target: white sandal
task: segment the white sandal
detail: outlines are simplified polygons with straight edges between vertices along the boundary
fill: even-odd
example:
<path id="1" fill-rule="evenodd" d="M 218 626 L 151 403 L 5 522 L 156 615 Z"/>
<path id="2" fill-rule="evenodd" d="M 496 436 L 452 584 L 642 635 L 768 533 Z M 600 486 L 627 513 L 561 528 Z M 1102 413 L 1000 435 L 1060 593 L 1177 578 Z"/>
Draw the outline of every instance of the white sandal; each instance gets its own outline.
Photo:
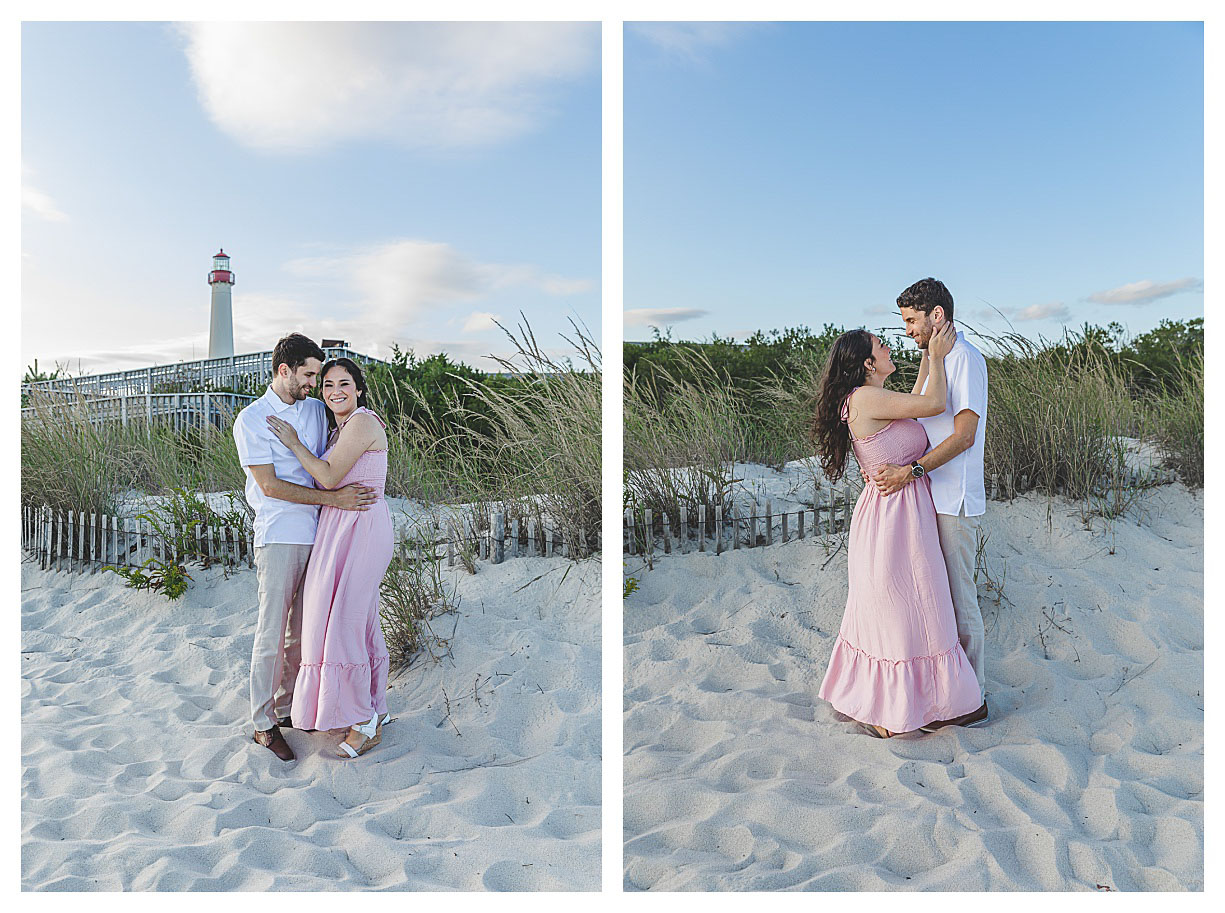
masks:
<path id="1" fill-rule="evenodd" d="M 345 739 L 341 741 L 337 747 L 337 755 L 343 759 L 354 759 L 377 745 L 381 740 L 381 731 L 383 720 L 376 714 L 371 720 L 363 724 L 355 724 L 351 726 Z M 350 734 L 355 732 L 365 737 L 364 741 L 355 749 L 347 740 Z"/>

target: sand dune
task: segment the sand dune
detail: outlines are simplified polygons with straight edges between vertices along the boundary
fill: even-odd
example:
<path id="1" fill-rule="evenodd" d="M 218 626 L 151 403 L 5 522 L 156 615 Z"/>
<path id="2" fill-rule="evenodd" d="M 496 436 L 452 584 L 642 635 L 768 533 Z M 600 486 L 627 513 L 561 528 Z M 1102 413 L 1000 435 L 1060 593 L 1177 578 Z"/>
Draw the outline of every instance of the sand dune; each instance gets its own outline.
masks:
<path id="1" fill-rule="evenodd" d="M 641 586 L 625 603 L 625 882 L 627 889 L 1203 890 L 1203 501 L 1176 484 L 1151 491 L 1138 514 L 1106 531 L 1100 517 L 1087 530 L 1070 503 L 1036 498 L 990 504 L 983 527 L 989 577 L 1003 584 L 1003 597 L 979 577 L 987 631 L 989 725 L 879 741 L 861 734 L 816 696 L 846 601 L 846 556 L 828 539 L 725 554 L 657 556 L 654 571 L 631 568 Z"/>
<path id="2" fill-rule="evenodd" d="M 342 733 L 285 732 L 299 759 L 286 765 L 251 742 L 247 699 L 249 658 L 256 606 L 254 572 L 192 571 L 196 583 L 180 602 L 125 589 L 113 574 L 81 576 L 22 567 L 22 882 L 26 889 L 90 890 L 598 889 L 600 840 L 599 563 L 519 558 L 498 566 L 481 564 L 477 576 L 454 572 L 462 602 L 457 616 L 438 620 L 444 636 L 454 631 L 452 656 L 393 677 L 388 703 L 396 718 L 371 754 L 348 763 L 330 756 Z"/>

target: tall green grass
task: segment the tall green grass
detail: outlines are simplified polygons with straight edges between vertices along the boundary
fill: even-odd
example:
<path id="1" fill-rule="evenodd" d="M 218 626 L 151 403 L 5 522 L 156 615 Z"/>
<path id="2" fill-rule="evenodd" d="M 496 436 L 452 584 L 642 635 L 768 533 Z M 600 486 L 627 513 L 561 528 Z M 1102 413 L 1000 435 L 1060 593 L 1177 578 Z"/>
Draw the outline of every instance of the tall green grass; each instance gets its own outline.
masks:
<path id="1" fill-rule="evenodd" d="M 660 366 L 646 375 L 630 369 L 625 376 L 623 408 L 624 494 L 626 506 L 652 509 L 657 515 L 666 514 L 676 520 L 683 505 L 696 521 L 699 507 L 705 505 L 712 523 L 716 506 L 729 507 L 734 463 L 750 457 L 751 416 L 725 373 L 713 365 L 701 351 L 681 350 L 676 357 L 684 360 L 683 372 Z"/>
<path id="2" fill-rule="evenodd" d="M 1131 364 L 1087 334 L 1067 333 L 1061 341 L 1031 340 L 1016 333 L 989 337 L 970 333 L 988 361 L 989 394 L 985 451 L 986 473 L 1012 478 L 1013 487 L 1080 500 L 1087 511 L 1114 515 L 1126 486 L 1128 438 L 1155 444 L 1163 459 L 1189 487 L 1203 485 L 1203 353 L 1182 361 L 1177 381 L 1155 389 L 1134 383 L 1144 365 Z M 716 369 L 697 346 L 668 352 L 669 362 L 627 370 L 625 381 L 625 466 L 627 502 L 674 516 L 682 504 L 692 512 L 703 502 L 709 509 L 728 496 L 734 461 L 743 460 L 775 466 L 813 454 L 807 435 L 823 364 L 822 351 L 800 351 L 764 376 L 732 382 L 725 370 Z M 888 387 L 908 393 L 913 386 L 915 367 L 903 358 Z M 681 370 L 670 371 L 683 358 Z"/>
<path id="3" fill-rule="evenodd" d="M 403 415 L 413 411 L 420 417 L 392 426 L 389 436 L 390 462 L 388 489 L 435 504 L 466 504 L 474 528 L 485 530 L 494 511 L 504 513 L 508 525 L 515 519 L 557 529 L 572 554 L 587 554 L 594 548 L 600 528 L 601 452 L 601 405 L 600 350 L 584 328 L 572 323 L 572 334 L 562 337 L 571 350 L 567 357 L 553 355 L 541 346 L 526 322 L 513 331 L 503 327 L 515 353 L 495 358 L 504 377 L 464 378 L 441 406 L 431 406 L 420 396 L 414 410 L 396 409 Z M 375 399 L 386 402 L 390 396 L 415 395 L 411 388 L 405 393 L 387 389 L 371 390 Z"/>
<path id="4" fill-rule="evenodd" d="M 1122 438 L 1144 437 L 1144 410 L 1128 388 L 1124 372 L 1097 347 L 1077 345 L 1081 341 L 1072 333 L 1058 346 L 1014 334 L 984 338 L 988 359 L 988 405 L 985 463 L 987 473 L 1011 474 L 1018 491 L 1022 486 L 1049 494 L 1062 494 L 1074 500 L 1089 501 L 1103 485 L 1119 478 L 1124 474 L 1126 447 Z"/>
<path id="5" fill-rule="evenodd" d="M 1185 359 L 1179 359 L 1178 382 L 1158 391 L 1149 402 L 1149 434 L 1157 446 L 1165 464 L 1174 469 L 1182 481 L 1190 487 L 1202 488 L 1204 483 L 1204 435 L 1205 415 L 1204 354 L 1202 350 Z"/>
<path id="6" fill-rule="evenodd" d="M 93 423 L 85 397 L 32 393 L 28 401 L 34 411 L 21 419 L 21 502 L 49 506 L 57 510 L 81 510 L 115 515 L 121 498 L 130 491 L 162 495 L 178 487 L 207 492 L 242 489 L 245 478 L 232 441 L 232 416 L 226 417 L 221 428 L 192 429 L 176 433 L 171 427 L 135 418 L 126 426 L 117 422 Z"/>

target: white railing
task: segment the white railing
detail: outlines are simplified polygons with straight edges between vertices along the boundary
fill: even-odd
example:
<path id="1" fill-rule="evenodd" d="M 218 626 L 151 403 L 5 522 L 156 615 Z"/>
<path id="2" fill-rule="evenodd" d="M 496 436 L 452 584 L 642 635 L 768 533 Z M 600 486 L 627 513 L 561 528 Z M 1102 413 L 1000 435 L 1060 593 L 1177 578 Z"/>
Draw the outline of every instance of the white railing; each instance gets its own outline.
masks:
<path id="1" fill-rule="evenodd" d="M 42 392 L 75 393 L 92 397 L 121 397 L 175 389 L 194 391 L 223 388 L 239 390 L 259 390 L 267 384 L 272 374 L 272 351 L 184 362 L 125 371 L 68 377 L 23 384 L 21 393 Z M 380 361 L 345 347 L 331 347 L 323 350 L 327 359 L 347 357 L 361 364 Z"/>
<path id="2" fill-rule="evenodd" d="M 134 421 L 171 424 L 176 431 L 188 428 L 225 427 L 241 409 L 254 400 L 254 396 L 229 393 L 166 393 L 88 398 L 82 395 L 53 392 L 38 393 L 38 403 L 22 408 L 22 418 L 45 415 L 51 418 L 64 411 L 83 411 L 91 423 L 119 422 L 125 426 Z"/>

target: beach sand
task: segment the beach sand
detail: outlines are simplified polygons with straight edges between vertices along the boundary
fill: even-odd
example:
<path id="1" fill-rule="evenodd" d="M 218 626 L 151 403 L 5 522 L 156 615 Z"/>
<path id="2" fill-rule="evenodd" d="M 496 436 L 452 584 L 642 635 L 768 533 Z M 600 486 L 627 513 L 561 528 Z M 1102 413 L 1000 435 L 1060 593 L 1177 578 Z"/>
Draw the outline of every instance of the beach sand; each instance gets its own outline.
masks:
<path id="1" fill-rule="evenodd" d="M 657 556 L 654 571 L 629 563 L 641 586 L 625 603 L 625 884 L 627 889 L 746 890 L 809 889 L 846 890 L 1203 890 L 1203 499 L 1176 484 L 1152 489 L 1137 510 L 1108 530 L 1099 517 L 1087 529 L 1071 503 L 1034 496 L 989 504 L 983 524 L 988 575 L 1003 591 L 978 578 L 987 633 L 988 724 L 880 741 L 864 735 L 816 696 L 846 603 L 846 555 L 831 537 L 732 553 Z"/>
<path id="2" fill-rule="evenodd" d="M 331 756 L 342 734 L 284 731 L 298 758 L 287 765 L 251 741 L 248 691 L 249 658 L 256 613 L 255 572 L 189 569 L 196 581 L 180 601 L 126 589 L 114 574 L 80 575 L 22 567 L 22 885 L 27 890 L 265 890 L 269 889 L 598 890 L 600 845 L 600 562 L 526 558 L 479 566 L 476 576 L 450 569 L 462 601 L 457 615 L 437 618 L 435 632 L 452 639 L 451 655 L 393 674 L 388 703 L 395 719 L 371 753 L 351 762 Z"/>

